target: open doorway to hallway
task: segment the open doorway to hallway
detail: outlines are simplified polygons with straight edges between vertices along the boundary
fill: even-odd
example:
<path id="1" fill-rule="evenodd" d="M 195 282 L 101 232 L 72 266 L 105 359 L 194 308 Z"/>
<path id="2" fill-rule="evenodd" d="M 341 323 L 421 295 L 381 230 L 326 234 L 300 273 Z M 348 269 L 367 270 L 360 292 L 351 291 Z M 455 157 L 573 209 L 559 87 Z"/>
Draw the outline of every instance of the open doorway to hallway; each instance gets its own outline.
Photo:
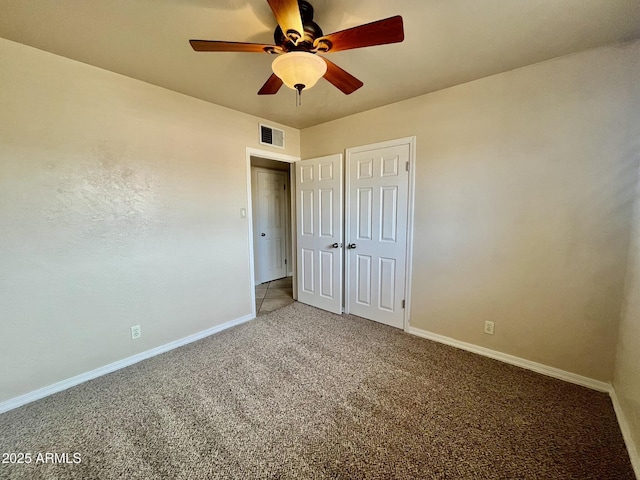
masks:
<path id="1" fill-rule="evenodd" d="M 293 241 L 292 236 L 290 163 L 262 157 L 255 155 L 250 155 L 253 246 L 253 257 L 256 315 L 264 314 L 294 302 L 292 277 L 293 271 Z"/>

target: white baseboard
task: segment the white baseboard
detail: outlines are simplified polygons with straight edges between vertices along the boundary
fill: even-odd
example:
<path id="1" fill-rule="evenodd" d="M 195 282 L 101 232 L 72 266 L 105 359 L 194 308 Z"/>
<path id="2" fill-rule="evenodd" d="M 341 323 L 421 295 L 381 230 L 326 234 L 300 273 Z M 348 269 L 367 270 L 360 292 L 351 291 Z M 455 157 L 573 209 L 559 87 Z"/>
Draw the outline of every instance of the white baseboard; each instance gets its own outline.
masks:
<path id="1" fill-rule="evenodd" d="M 85 382 L 126 367 L 193 342 L 246 322 L 255 318 L 255 315 L 249 314 L 242 317 L 194 334 L 143 352 L 96 369 L 84 373 L 8 400 L 0 403 L 0 414 L 67 389 Z"/>
<path id="2" fill-rule="evenodd" d="M 407 327 L 406 332 L 414 335 L 468 351 L 504 362 L 555 378 L 603 392 L 611 392 L 612 388 L 611 384 L 586 377 L 552 367 L 507 354 L 464 342 L 448 337 L 426 331 L 413 327 Z"/>
<path id="3" fill-rule="evenodd" d="M 610 395 L 617 418 L 630 458 L 636 477 L 636 478 L 640 479 L 640 456 L 633 440 L 628 422 L 625 415 L 614 388 L 611 389 Z"/>

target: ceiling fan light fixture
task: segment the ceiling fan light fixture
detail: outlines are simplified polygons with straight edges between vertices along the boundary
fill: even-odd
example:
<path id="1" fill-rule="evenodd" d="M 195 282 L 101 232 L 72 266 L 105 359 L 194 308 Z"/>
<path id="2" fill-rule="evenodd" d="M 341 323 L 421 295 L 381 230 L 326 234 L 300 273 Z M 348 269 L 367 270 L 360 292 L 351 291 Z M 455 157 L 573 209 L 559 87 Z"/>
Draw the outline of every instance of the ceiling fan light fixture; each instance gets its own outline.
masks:
<path id="1" fill-rule="evenodd" d="M 317 82 L 327 72 L 327 64 L 323 59 L 312 53 L 296 51 L 280 55 L 272 62 L 272 70 L 284 83 L 288 87 L 299 92 L 303 89 L 308 89 L 314 86 Z"/>

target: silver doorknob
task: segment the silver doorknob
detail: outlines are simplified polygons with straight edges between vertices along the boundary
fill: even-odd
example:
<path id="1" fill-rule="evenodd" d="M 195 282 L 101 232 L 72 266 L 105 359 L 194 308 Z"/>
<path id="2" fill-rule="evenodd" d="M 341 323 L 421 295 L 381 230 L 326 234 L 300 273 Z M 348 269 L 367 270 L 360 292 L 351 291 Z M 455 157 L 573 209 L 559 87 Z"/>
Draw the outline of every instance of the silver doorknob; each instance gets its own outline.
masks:
<path id="1" fill-rule="evenodd" d="M 356 249 L 356 244 L 354 243 L 352 243 L 348 245 L 348 248 L 351 249 Z"/>
<path id="2" fill-rule="evenodd" d="M 267 235 L 265 233 L 261 233 L 262 238 L 263 237 Z"/>

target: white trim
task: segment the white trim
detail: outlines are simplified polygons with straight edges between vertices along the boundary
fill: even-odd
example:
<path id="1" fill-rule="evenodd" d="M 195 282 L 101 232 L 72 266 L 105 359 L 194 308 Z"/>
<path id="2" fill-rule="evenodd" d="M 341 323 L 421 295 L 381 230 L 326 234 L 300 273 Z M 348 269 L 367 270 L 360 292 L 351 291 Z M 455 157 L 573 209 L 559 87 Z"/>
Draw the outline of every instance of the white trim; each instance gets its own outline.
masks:
<path id="1" fill-rule="evenodd" d="M 78 385 L 85 382 L 113 372 L 158 355 L 199 340 L 246 322 L 255 318 L 255 315 L 248 314 L 242 317 L 174 341 L 115 362 L 39 389 L 19 396 L 0 403 L 0 414 L 48 396 Z"/>
<path id="2" fill-rule="evenodd" d="M 289 199 L 290 217 L 289 222 L 291 234 L 291 241 L 290 256 L 291 260 L 289 266 L 290 270 L 288 276 L 292 276 L 293 296 L 294 300 L 297 300 L 298 296 L 297 285 L 297 278 L 296 274 L 297 268 L 297 251 L 296 210 L 297 206 L 296 189 L 296 171 L 295 164 L 291 163 L 289 166 Z"/>
<path id="3" fill-rule="evenodd" d="M 262 150 L 251 147 L 246 147 L 246 163 L 247 185 L 247 210 L 248 232 L 249 264 L 250 282 L 251 314 L 255 318 L 257 314 L 256 310 L 255 285 L 255 273 L 254 260 L 255 262 L 253 243 L 253 223 L 252 200 L 252 183 L 251 156 L 290 163 L 294 163 L 300 160 L 300 157 Z M 294 269 L 292 273 L 294 284 L 296 281 L 296 275 Z M 294 236 L 293 227 L 290 235 Z M 291 255 L 295 257 L 295 252 Z"/>
<path id="4" fill-rule="evenodd" d="M 249 255 L 250 293 L 249 291 L 251 315 L 255 318 L 257 315 L 255 289 L 255 276 L 253 234 L 252 190 L 252 181 L 251 158 L 252 154 L 247 147 L 246 152 L 247 191 L 247 214 L 246 218 L 248 227 L 248 243 Z"/>
<path id="5" fill-rule="evenodd" d="M 374 150 L 396 146 L 409 145 L 409 159 L 407 211 L 407 237 L 405 249 L 405 305 L 403 319 L 403 328 L 406 332 L 410 325 L 411 291 L 412 283 L 413 249 L 415 195 L 416 141 L 416 136 L 410 136 L 361 146 L 345 148 L 345 186 L 344 203 L 346 207 L 344 224 L 345 244 L 349 233 L 349 212 L 350 192 L 348 186 L 350 171 L 350 159 L 352 154 L 370 150 Z M 344 264 L 345 278 L 344 286 L 348 289 L 348 263 L 345 258 Z M 347 291 L 344 295 L 344 311 L 348 313 L 349 309 Z"/>
<path id="6" fill-rule="evenodd" d="M 566 371 L 514 356 L 468 343 L 413 327 L 407 327 L 406 332 L 414 335 L 441 343 L 497 360 L 555 378 L 579 385 L 595 390 L 608 393 L 612 391 L 611 384 L 586 377 Z"/>
<path id="7" fill-rule="evenodd" d="M 290 163 L 296 162 L 300 160 L 300 157 L 293 156 L 276 152 L 267 151 L 250 147 L 246 147 L 246 153 L 247 157 L 253 156 Z"/>
<path id="8" fill-rule="evenodd" d="M 640 479 L 640 457 L 632 437 L 630 427 L 616 393 L 613 387 L 610 392 L 609 392 L 621 431 L 629 454 L 630 460 L 636 476 L 636 478 Z"/>
<path id="9" fill-rule="evenodd" d="M 407 244 L 406 253 L 407 259 L 405 271 L 406 278 L 405 289 L 405 305 L 404 330 L 410 327 L 411 293 L 412 289 L 413 263 L 413 249 L 415 197 L 415 174 L 417 154 L 416 147 L 416 136 L 407 138 L 410 148 L 409 161 L 409 178 L 407 224 Z"/>

